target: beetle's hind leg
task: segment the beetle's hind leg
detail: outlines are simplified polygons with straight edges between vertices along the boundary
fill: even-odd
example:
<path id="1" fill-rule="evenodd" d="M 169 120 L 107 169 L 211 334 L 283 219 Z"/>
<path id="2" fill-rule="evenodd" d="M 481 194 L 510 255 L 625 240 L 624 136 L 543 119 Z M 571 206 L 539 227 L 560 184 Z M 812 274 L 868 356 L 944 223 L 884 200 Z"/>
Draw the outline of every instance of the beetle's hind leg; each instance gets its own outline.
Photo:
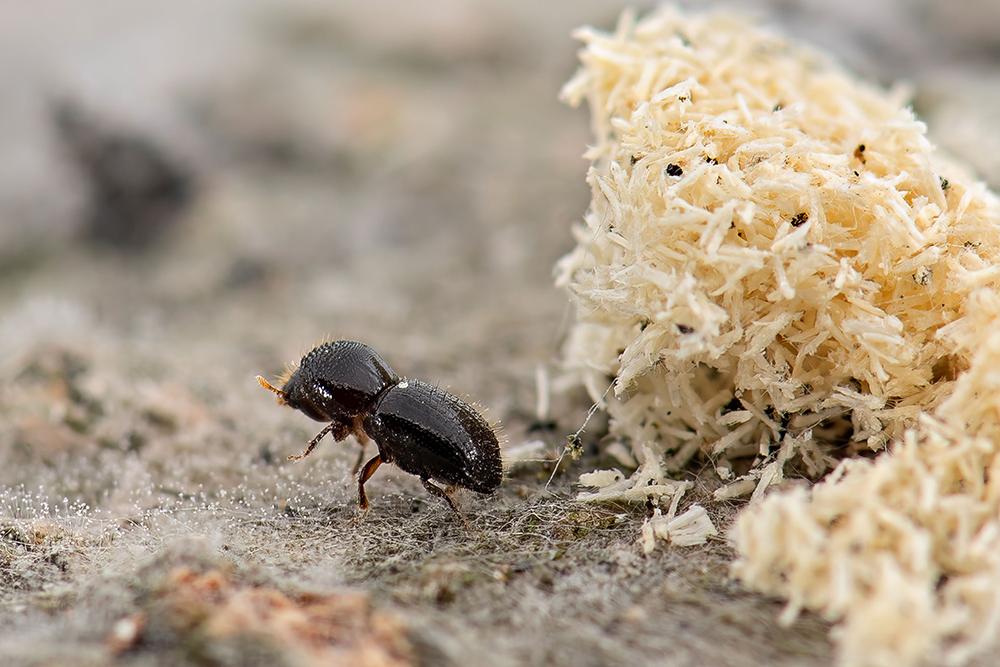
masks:
<path id="1" fill-rule="evenodd" d="M 421 478 L 421 481 L 425 489 L 430 493 L 445 500 L 456 514 L 462 515 L 457 506 L 449 491 L 452 487 L 447 490 L 441 488 L 434 484 L 427 478 Z"/>

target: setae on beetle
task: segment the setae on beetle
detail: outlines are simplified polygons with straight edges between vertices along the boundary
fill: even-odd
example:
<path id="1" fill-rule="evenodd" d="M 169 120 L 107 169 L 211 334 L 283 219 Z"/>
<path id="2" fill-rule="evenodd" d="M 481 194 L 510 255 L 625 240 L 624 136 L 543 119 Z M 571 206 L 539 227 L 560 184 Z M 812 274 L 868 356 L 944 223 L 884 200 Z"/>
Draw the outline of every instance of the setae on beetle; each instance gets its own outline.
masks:
<path id="1" fill-rule="evenodd" d="M 329 422 L 308 444 L 302 453 L 287 457 L 291 460 L 300 460 L 311 453 L 325 435 L 331 432 L 337 442 L 354 433 L 362 448 L 352 472 L 359 470 L 359 505 L 363 510 L 369 507 L 364 485 L 382 463 L 394 463 L 407 472 L 418 476 L 429 493 L 445 499 L 454 511 L 459 511 L 451 495 L 456 487 L 464 487 L 480 493 L 491 493 L 499 487 L 502 477 L 502 461 L 496 432 L 476 409 L 448 392 L 419 380 L 400 378 L 372 348 L 360 342 L 342 340 L 321 344 L 307 353 L 279 389 L 260 376 L 256 377 L 261 386 L 277 395 L 279 404 L 287 405 L 318 421 Z M 369 437 L 375 441 L 379 453 L 360 467 Z M 444 483 L 444 489 L 431 481 Z"/>

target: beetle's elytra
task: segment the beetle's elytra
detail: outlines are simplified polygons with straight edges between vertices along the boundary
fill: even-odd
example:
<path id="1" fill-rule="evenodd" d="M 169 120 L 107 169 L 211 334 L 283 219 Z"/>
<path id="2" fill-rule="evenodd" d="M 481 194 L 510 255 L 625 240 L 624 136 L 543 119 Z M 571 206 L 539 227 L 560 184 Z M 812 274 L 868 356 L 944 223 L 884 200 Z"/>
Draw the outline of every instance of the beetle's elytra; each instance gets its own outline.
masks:
<path id="1" fill-rule="evenodd" d="M 287 405 L 318 421 L 330 422 L 309 443 L 302 453 L 288 458 L 297 461 L 307 456 L 328 432 L 338 441 L 354 433 L 362 447 L 354 470 L 362 469 L 359 476 L 359 503 L 362 509 L 369 507 L 364 484 L 382 463 L 394 463 L 407 472 L 418 476 L 429 492 L 444 499 L 457 511 L 451 494 L 455 487 L 464 487 L 480 493 L 490 493 L 500 486 L 502 475 L 502 461 L 496 432 L 475 408 L 448 392 L 419 380 L 400 378 L 371 347 L 355 341 L 343 340 L 321 344 L 305 355 L 297 368 L 279 389 L 260 376 L 256 378 L 262 386 L 277 395 L 279 403 Z M 369 438 L 375 441 L 379 453 L 361 467 L 365 446 Z M 444 483 L 444 489 L 433 482 Z"/>

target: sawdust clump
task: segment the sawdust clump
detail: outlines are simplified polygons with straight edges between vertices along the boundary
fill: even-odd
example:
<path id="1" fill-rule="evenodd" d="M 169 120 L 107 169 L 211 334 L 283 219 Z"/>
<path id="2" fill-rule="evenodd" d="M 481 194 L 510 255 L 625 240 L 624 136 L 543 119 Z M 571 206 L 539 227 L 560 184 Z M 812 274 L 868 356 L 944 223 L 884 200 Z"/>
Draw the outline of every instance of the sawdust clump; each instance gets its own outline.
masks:
<path id="1" fill-rule="evenodd" d="M 862 83 L 814 52 L 729 16 L 686 16 L 667 8 L 637 22 L 626 13 L 614 35 L 580 29 L 582 68 L 562 93 L 571 104 L 588 101 L 596 142 L 588 151 L 593 201 L 575 235 L 579 245 L 558 263 L 558 281 L 571 292 L 578 314 L 565 351 L 568 365 L 598 402 L 612 378 L 615 392 L 607 401 L 613 435 L 641 465 L 635 482 L 656 458 L 667 475 L 698 458 L 710 461 L 725 482 L 715 497 L 760 496 L 791 474 L 815 478 L 837 469 L 814 489 L 792 488 L 753 502 L 736 523 L 737 573 L 749 586 L 790 598 L 786 621 L 805 606 L 842 622 L 837 635 L 844 664 L 911 664 L 928 656 L 960 662 L 992 641 L 1000 625 L 1000 492 L 997 469 L 1000 334 L 993 333 L 1000 310 L 1000 208 L 995 197 L 958 167 L 936 155 L 921 124 L 898 95 Z M 889 450 L 874 461 L 849 458 Z"/>

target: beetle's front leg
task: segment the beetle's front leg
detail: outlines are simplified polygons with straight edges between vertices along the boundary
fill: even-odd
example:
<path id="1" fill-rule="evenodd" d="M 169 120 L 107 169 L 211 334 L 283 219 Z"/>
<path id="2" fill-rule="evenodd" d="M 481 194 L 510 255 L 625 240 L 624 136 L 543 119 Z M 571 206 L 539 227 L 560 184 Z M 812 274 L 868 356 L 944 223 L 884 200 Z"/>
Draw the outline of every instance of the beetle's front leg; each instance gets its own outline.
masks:
<path id="1" fill-rule="evenodd" d="M 333 432 L 335 441 L 339 441 L 345 438 L 349 432 L 348 426 L 335 420 L 326 426 L 310 440 L 306 448 L 299 455 L 290 455 L 286 458 L 291 461 L 298 461 L 309 455 L 315 448 L 327 433 Z"/>

